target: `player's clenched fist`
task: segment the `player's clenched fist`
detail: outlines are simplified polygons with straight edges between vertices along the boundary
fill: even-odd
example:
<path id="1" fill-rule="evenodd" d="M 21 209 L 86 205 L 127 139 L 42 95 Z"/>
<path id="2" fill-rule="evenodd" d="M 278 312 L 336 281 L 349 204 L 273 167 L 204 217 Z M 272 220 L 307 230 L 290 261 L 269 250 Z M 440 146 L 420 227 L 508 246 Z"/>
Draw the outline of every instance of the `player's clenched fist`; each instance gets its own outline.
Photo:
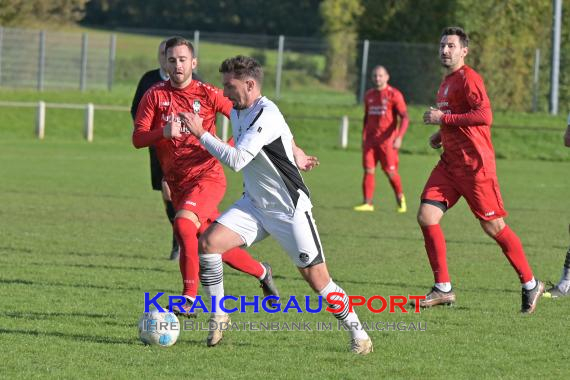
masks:
<path id="1" fill-rule="evenodd" d="M 181 128 L 182 126 L 180 120 L 178 119 L 173 115 L 171 115 L 170 122 L 168 122 L 165 126 L 163 130 L 163 136 L 168 139 L 173 139 L 177 138 L 181 136 Z"/>

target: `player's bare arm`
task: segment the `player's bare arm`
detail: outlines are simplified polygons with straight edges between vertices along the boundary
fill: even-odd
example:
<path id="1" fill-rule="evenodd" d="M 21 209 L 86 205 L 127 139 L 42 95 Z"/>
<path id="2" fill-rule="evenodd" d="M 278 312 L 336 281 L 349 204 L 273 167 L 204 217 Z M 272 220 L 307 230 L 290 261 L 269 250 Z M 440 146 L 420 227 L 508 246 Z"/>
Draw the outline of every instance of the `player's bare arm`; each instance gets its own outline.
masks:
<path id="1" fill-rule="evenodd" d="M 423 116 L 423 118 L 424 124 L 439 125 L 441 125 L 442 120 L 444 113 L 438 109 L 436 109 L 432 107 L 430 107 L 430 109 L 425 112 Z"/>
<path id="2" fill-rule="evenodd" d="M 305 171 L 309 171 L 318 166 L 320 163 L 317 157 L 313 156 L 308 156 L 302 149 L 297 146 L 293 139 L 292 145 L 295 162 L 299 169 Z"/>

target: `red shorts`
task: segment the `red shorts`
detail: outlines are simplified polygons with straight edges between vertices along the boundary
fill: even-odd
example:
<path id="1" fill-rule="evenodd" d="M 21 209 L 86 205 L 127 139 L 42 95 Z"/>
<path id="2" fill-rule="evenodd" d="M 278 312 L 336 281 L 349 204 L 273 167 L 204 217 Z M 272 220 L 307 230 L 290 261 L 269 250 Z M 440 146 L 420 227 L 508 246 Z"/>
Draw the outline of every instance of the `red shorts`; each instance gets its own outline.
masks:
<path id="1" fill-rule="evenodd" d="M 379 161 L 383 171 L 397 171 L 399 161 L 398 154 L 398 150 L 393 148 L 393 141 L 390 141 L 389 144 L 385 143 L 381 144 L 366 144 L 363 148 L 363 167 L 366 169 L 374 169 Z"/>
<path id="2" fill-rule="evenodd" d="M 480 173 L 475 176 L 457 176 L 449 172 L 439 163 L 432 172 L 425 186 L 421 196 L 421 200 L 429 200 L 441 202 L 446 204 L 448 209 L 454 206 L 462 195 L 464 197 L 474 215 L 481 220 L 491 220 L 506 216 L 507 212 L 505 211 L 499 188 L 498 180 L 495 173 L 489 174 L 482 174 Z"/>
<path id="3" fill-rule="evenodd" d="M 183 210 L 187 210 L 192 212 L 197 215 L 199 220 L 202 225 L 208 224 L 212 221 L 219 215 L 218 206 L 222 200 L 225 193 L 226 187 L 225 181 L 215 180 L 205 180 L 203 179 L 198 181 L 185 183 L 171 189 L 172 202 L 176 211 Z"/>

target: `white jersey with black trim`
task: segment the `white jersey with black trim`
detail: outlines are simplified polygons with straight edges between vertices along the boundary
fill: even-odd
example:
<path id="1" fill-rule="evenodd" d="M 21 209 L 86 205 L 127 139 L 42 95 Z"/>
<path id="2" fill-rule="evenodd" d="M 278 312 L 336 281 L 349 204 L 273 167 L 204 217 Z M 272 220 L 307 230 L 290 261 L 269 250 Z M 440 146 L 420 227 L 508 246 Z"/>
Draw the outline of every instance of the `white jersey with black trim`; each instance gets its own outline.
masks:
<path id="1" fill-rule="evenodd" d="M 293 136 L 283 116 L 276 105 L 265 97 L 259 97 L 249 109 L 239 111 L 232 109 L 230 116 L 236 149 L 246 151 L 254 157 L 243 169 L 243 173 L 245 196 L 249 197 L 255 207 L 293 214 L 299 206 L 309 210 L 312 206 L 309 197 L 309 192 L 295 163 L 293 153 Z"/>

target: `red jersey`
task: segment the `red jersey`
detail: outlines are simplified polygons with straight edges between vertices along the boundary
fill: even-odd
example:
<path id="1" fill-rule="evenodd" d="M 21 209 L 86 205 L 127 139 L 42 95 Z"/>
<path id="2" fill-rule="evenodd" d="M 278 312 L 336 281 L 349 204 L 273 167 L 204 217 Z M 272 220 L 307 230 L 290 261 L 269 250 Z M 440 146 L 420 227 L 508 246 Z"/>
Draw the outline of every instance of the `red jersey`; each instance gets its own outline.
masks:
<path id="1" fill-rule="evenodd" d="M 437 106 L 444 114 L 440 128 L 444 151 L 441 157 L 441 161 L 447 170 L 454 173 L 475 174 L 484 168 L 484 173 L 496 173 L 494 149 L 491 140 L 490 128 L 492 121 L 492 114 L 490 102 L 481 76 L 468 66 L 464 65 L 458 70 L 446 76 L 440 86 L 437 96 Z"/>
<path id="2" fill-rule="evenodd" d="M 218 111 L 228 116 L 232 108 L 232 102 L 223 96 L 222 90 L 207 84 L 193 80 L 188 86 L 182 89 L 172 87 L 169 81 L 159 82 L 148 90 L 143 97 L 139 105 L 135 120 L 135 126 L 132 138 L 134 146 L 138 148 L 154 145 L 165 178 L 171 187 L 179 188 L 182 184 L 203 179 L 226 181 L 221 163 L 209 153 L 191 133 L 182 131 L 182 136 L 175 139 L 164 139 L 163 134 L 163 128 L 173 118 L 178 119 L 178 112 L 193 112 L 199 114 L 203 119 L 203 128 L 211 134 L 216 135 L 215 119 Z"/>
<path id="3" fill-rule="evenodd" d="M 394 87 L 388 85 L 383 90 L 371 89 L 366 92 L 364 97 L 365 109 L 364 126 L 363 137 L 365 142 L 373 141 L 376 144 L 389 143 L 398 136 L 403 137 L 407 129 L 409 122 L 406 105 L 402 93 Z M 398 130 L 398 121 L 397 116 L 401 117 L 401 124 Z"/>

